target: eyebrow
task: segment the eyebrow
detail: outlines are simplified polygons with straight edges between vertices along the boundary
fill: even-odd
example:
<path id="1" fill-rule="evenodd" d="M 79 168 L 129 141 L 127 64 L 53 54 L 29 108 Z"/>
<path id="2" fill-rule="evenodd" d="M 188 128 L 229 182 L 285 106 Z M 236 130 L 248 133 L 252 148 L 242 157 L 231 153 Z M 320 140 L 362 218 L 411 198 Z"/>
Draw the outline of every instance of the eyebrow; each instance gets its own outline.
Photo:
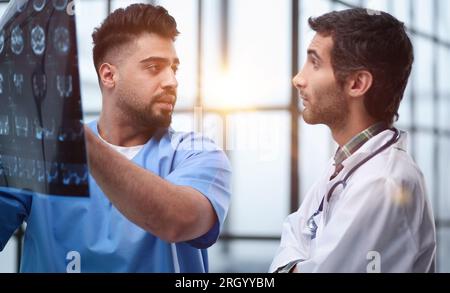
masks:
<path id="1" fill-rule="evenodd" d="M 322 59 L 317 52 L 318 51 L 316 51 L 312 49 L 308 49 L 307 53 L 309 54 L 307 55 L 311 55 L 318 59 L 320 61 L 322 61 Z"/>
<path id="2" fill-rule="evenodd" d="M 149 62 L 162 63 L 169 64 L 171 63 L 170 59 L 166 58 L 158 57 L 150 57 L 140 61 L 140 63 L 151 63 Z M 178 58 L 175 58 L 173 62 L 175 66 L 180 64 L 180 62 Z"/>

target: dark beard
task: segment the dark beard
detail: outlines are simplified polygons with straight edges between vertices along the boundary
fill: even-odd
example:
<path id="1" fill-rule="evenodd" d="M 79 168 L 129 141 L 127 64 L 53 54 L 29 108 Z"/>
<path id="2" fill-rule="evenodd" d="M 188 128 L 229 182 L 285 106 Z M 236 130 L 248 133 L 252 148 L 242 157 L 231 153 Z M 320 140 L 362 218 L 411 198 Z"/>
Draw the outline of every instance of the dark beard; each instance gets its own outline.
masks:
<path id="1" fill-rule="evenodd" d="M 145 110 L 141 112 L 142 111 L 136 111 L 135 116 L 136 114 L 136 118 L 144 125 L 147 125 L 152 127 L 153 128 L 167 128 L 171 125 L 172 119 L 172 114 L 168 112 L 163 111 L 161 114 L 154 114 L 152 111 L 153 107 L 155 104 L 155 102 L 153 102 L 147 107 L 145 107 Z"/>
<path id="2" fill-rule="evenodd" d="M 163 111 L 159 114 L 154 113 L 153 109 L 155 105 L 159 99 L 166 95 L 172 95 L 176 97 L 176 90 L 167 90 L 162 93 L 153 97 L 152 101 L 149 105 L 144 107 L 140 109 L 136 109 L 128 104 L 121 101 L 119 105 L 124 112 L 139 125 L 145 126 L 152 129 L 163 128 L 167 128 L 171 125 L 172 119 L 172 112 Z"/>
<path id="3" fill-rule="evenodd" d="M 331 128 L 337 128 L 342 127 L 343 123 L 345 123 L 349 110 L 347 101 L 343 98 L 344 92 L 340 88 L 332 87 L 331 88 L 323 89 L 314 93 L 316 97 L 320 96 L 320 100 L 325 101 L 333 101 L 333 103 L 322 104 L 324 103 L 322 102 L 314 106 L 312 104 L 307 114 L 306 109 L 303 117 L 305 122 L 312 125 L 323 124 L 328 126 Z"/>

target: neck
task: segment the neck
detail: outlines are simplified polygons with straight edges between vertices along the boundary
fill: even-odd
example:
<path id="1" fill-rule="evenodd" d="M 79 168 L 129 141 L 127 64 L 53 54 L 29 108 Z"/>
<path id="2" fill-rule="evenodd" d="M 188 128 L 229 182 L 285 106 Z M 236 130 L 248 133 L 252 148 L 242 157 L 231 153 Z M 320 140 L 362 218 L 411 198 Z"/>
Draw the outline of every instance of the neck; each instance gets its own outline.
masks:
<path id="1" fill-rule="evenodd" d="M 340 147 L 343 147 L 347 143 L 355 136 L 364 130 L 377 123 L 376 120 L 368 116 L 364 117 L 359 116 L 353 116 L 353 118 L 350 114 L 348 119 L 338 126 L 334 127 L 330 127 L 332 134 L 333 138 Z"/>
<path id="2" fill-rule="evenodd" d="M 120 109 L 108 107 L 107 105 L 103 104 L 102 111 L 98 123 L 98 131 L 100 136 L 109 143 L 114 145 L 128 147 L 142 145 L 148 142 L 156 130 L 143 127 L 130 118 L 126 114 L 121 112 Z"/>

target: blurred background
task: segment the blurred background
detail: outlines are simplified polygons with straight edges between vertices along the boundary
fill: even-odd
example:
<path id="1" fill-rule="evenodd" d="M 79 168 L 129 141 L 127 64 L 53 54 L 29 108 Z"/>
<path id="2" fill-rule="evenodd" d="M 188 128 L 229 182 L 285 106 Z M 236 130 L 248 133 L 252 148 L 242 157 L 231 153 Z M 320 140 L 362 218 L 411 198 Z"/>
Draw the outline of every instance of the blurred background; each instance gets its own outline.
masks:
<path id="1" fill-rule="evenodd" d="M 414 44 L 416 59 L 411 78 L 401 109 L 397 127 L 410 132 L 410 152 L 425 174 L 430 199 L 433 205 L 438 235 L 438 272 L 450 272 L 450 181 L 448 175 L 450 159 L 450 0 L 374 0 L 370 1 L 296 0 L 162 0 L 146 2 L 164 6 L 176 19 L 180 33 L 176 45 L 181 62 L 178 78 L 180 86 L 173 128 L 178 131 L 199 131 L 212 138 L 227 152 L 233 167 L 232 203 L 220 240 L 209 251 L 211 272 L 266 272 L 278 246 L 283 219 L 290 213 L 297 210 L 306 192 L 325 167 L 336 148 L 327 127 L 306 125 L 302 120 L 296 91 L 291 87 L 291 80 L 305 60 L 307 47 L 314 34 L 307 25 L 307 18 L 335 10 L 358 6 L 390 12 L 406 24 Z M 140 1 L 114 0 L 76 0 L 78 45 L 84 119 L 87 123 L 98 116 L 101 105 L 101 97 L 92 60 L 92 32 L 112 10 Z M 18 231 L 0 255 L 0 272 L 17 272 L 20 258 L 22 232 Z M 8 1 L 0 1 L 0 14 L 4 12 Z"/>

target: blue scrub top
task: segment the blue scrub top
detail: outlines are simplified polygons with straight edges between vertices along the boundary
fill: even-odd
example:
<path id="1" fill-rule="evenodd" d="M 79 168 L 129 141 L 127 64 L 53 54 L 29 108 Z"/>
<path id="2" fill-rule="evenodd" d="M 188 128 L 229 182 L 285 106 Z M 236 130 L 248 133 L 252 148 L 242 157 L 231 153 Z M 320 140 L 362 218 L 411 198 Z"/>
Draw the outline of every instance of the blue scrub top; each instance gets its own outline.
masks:
<path id="1" fill-rule="evenodd" d="M 79 267 L 82 272 L 173 272 L 177 271 L 186 272 L 208 272 L 207 248 L 216 242 L 228 210 L 230 198 L 231 167 L 225 154 L 210 140 L 194 133 L 178 133 L 170 129 L 160 129 L 134 158 L 133 162 L 176 185 L 189 186 L 197 190 L 209 199 L 219 219 L 210 231 L 198 239 L 172 245 L 145 231 L 128 220 L 114 207 L 90 175 L 90 198 L 84 198 L 49 196 L 40 194 L 25 194 L 21 191 L 10 188 L 0 187 L 0 250 L 2 250 L 13 233 L 24 220 L 27 224 L 21 268 L 21 272 L 67 272 L 72 267 L 75 253 L 79 255 Z M 98 136 L 97 120 L 88 125 Z"/>

